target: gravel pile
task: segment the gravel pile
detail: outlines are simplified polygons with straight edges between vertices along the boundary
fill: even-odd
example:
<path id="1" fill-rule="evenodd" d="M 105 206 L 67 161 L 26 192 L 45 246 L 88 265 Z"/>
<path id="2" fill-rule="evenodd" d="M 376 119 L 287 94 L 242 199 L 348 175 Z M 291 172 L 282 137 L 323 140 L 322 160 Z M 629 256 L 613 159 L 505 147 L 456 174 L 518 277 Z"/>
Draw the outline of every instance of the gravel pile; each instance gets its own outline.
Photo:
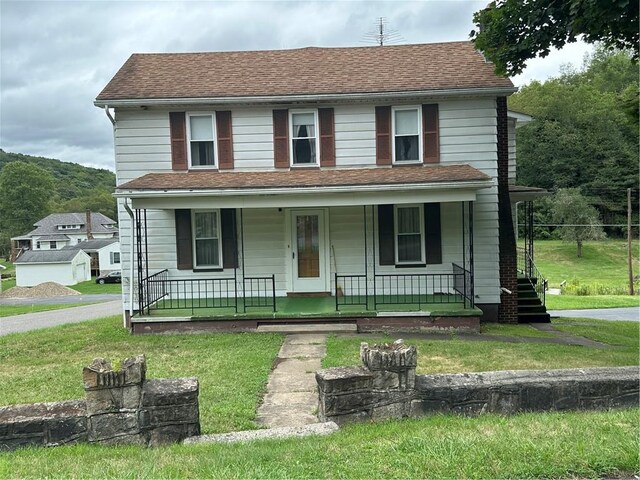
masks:
<path id="1" fill-rule="evenodd" d="M 5 298 L 44 298 L 74 295 L 80 295 L 80 292 L 54 282 L 46 282 L 33 287 L 13 287 L 0 294 L 0 297 Z"/>

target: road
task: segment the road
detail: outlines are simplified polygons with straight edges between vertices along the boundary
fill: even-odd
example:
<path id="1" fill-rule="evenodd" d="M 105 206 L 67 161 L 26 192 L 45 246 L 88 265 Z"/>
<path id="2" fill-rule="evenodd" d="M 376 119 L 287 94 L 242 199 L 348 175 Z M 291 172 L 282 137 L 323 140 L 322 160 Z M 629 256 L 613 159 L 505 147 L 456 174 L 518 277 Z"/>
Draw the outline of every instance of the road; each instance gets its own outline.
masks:
<path id="1" fill-rule="evenodd" d="M 0 336 L 18 332 L 22 332 L 71 323 L 78 323 L 83 321 L 122 314 L 122 301 L 119 299 L 103 303 L 42 312 L 31 313 L 4 317 L 0 317 Z M 52 303 L 50 297 L 46 303 Z"/>
<path id="2" fill-rule="evenodd" d="M 104 302 L 118 300 L 122 298 L 121 294 L 93 294 L 71 295 L 52 297 L 24 298 L 0 298 L 0 306 L 5 305 L 15 306 L 16 305 L 30 305 L 78 303 L 91 303 Z"/>
<path id="3" fill-rule="evenodd" d="M 627 307 L 625 308 L 590 309 L 580 310 L 554 310 L 547 312 L 553 317 L 589 318 L 613 321 L 618 321 L 622 320 L 627 321 L 640 321 L 640 307 Z"/>

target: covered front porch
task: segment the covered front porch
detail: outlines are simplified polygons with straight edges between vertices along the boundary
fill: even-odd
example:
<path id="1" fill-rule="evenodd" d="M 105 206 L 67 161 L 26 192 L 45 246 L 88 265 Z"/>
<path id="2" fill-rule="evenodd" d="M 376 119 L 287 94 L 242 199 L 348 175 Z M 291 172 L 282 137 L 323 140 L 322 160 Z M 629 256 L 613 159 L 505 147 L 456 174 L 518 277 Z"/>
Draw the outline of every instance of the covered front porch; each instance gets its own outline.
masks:
<path id="1" fill-rule="evenodd" d="M 356 324 L 359 330 L 397 325 L 419 329 L 425 326 L 474 328 L 482 313 L 475 305 L 474 284 L 474 232 L 473 207 L 477 189 L 490 186 L 489 181 L 478 184 L 418 185 L 410 190 L 399 188 L 384 192 L 311 192 L 290 191 L 258 198 L 238 194 L 197 196 L 127 195 L 131 200 L 132 233 L 129 296 L 132 300 L 130 322 L 134 331 L 149 331 L 217 329 L 250 330 L 268 324 L 323 322 Z M 161 236 L 157 228 L 160 223 L 168 226 Z"/>

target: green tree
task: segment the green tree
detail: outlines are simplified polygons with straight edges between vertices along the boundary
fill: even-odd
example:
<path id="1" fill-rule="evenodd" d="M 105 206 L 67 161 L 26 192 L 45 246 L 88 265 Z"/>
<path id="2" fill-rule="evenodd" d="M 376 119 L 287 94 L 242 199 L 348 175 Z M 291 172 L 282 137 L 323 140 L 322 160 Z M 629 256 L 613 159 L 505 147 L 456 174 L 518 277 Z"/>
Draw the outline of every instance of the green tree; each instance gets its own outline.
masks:
<path id="1" fill-rule="evenodd" d="M 597 240 L 605 238 L 605 234 L 600 221 L 598 212 L 577 189 L 561 189 L 554 195 L 554 203 L 552 217 L 554 222 L 561 225 L 558 230 L 560 237 L 565 241 L 576 242 L 577 248 L 577 257 L 581 258 L 583 242 L 587 240 Z"/>
<path id="2" fill-rule="evenodd" d="M 490 3 L 488 7 L 475 13 L 473 19 L 480 28 L 471 32 L 470 36 L 475 45 L 495 66 L 496 73 L 503 75 L 516 75 L 522 72 L 528 60 L 537 56 L 546 57 L 552 48 L 560 48 L 567 43 L 575 42 L 579 35 L 587 43 L 602 42 L 607 48 L 632 49 L 637 56 L 637 49 L 640 38 L 639 29 L 639 8 L 637 0 L 498 0 Z"/>
<path id="3" fill-rule="evenodd" d="M 561 76 L 542 83 L 534 81 L 509 98 L 509 108 L 531 114 L 535 120 L 518 129 L 517 145 L 518 165 L 517 174 L 519 183 L 554 190 L 561 188 L 578 188 L 598 209 L 606 224 L 624 223 L 626 211 L 626 188 L 637 188 L 638 166 L 637 67 L 626 52 L 608 52 L 599 47 L 595 54 L 587 59 L 581 70 L 565 70 Z"/>
<path id="4" fill-rule="evenodd" d="M 7 238 L 27 233 L 32 229 L 35 222 L 50 213 L 49 201 L 54 182 L 51 174 L 39 167 L 22 162 L 12 162 L 4 167 L 0 173 L 0 236 Z"/>

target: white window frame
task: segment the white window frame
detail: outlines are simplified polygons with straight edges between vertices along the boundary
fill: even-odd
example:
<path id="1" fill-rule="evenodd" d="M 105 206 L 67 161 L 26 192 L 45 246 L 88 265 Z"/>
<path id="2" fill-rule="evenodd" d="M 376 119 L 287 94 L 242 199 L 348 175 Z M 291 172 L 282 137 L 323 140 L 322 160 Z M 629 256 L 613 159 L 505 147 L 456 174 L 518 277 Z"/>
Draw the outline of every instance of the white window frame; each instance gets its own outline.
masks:
<path id="1" fill-rule="evenodd" d="M 297 109 L 295 110 L 289 110 L 288 126 L 289 130 L 289 142 L 290 166 L 295 168 L 318 167 L 320 164 L 320 143 L 319 128 L 318 109 Z M 306 137 L 309 138 L 314 138 L 316 147 L 316 163 L 294 163 L 294 139 L 303 138 L 301 137 L 294 137 L 293 132 L 293 114 L 307 114 L 311 112 L 314 116 L 314 130 L 315 134 L 314 137 Z"/>
<path id="2" fill-rule="evenodd" d="M 223 269 L 222 233 L 221 228 L 221 213 L 220 209 L 193 209 L 191 215 L 192 241 L 192 248 L 193 268 L 194 270 L 201 269 Z M 210 239 L 217 238 L 219 247 L 218 252 L 218 264 L 216 265 L 211 264 L 207 265 L 197 265 L 196 229 L 195 220 L 197 213 L 210 213 L 212 212 L 216 212 L 216 222 L 217 220 L 216 230 L 218 233 L 218 237 L 204 237 L 204 239 Z"/>
<path id="3" fill-rule="evenodd" d="M 400 205 L 394 205 L 394 239 L 395 261 L 395 265 L 423 265 L 426 263 L 425 238 L 424 209 L 424 204 L 402 204 Z M 419 260 L 401 261 L 399 259 L 398 238 L 399 234 L 398 229 L 398 210 L 403 208 L 418 208 L 420 231 L 420 237 L 421 257 Z"/>
<path id="4" fill-rule="evenodd" d="M 114 264 L 119 264 L 121 263 L 121 259 L 120 252 L 110 252 L 111 256 L 110 261 L 111 259 L 111 264 L 116 265 Z"/>
<path id="5" fill-rule="evenodd" d="M 421 105 L 409 105 L 405 106 L 396 106 L 392 107 L 392 124 L 391 128 L 392 136 L 392 160 L 393 164 L 403 165 L 412 164 L 419 164 L 423 163 L 423 138 L 422 115 L 422 109 Z M 418 160 L 404 160 L 396 161 L 396 142 L 395 115 L 396 111 L 405 111 L 409 110 L 417 110 L 418 126 Z M 402 137 L 406 135 L 398 135 Z"/>
<path id="6" fill-rule="evenodd" d="M 217 169 L 218 167 L 219 157 L 217 135 L 215 111 L 186 112 L 186 124 L 187 146 L 187 152 L 189 169 Z M 191 117 L 204 117 L 210 115 L 212 123 L 212 130 L 213 138 L 212 138 L 214 154 L 214 165 L 192 165 L 191 144 L 191 130 L 190 121 Z"/>

